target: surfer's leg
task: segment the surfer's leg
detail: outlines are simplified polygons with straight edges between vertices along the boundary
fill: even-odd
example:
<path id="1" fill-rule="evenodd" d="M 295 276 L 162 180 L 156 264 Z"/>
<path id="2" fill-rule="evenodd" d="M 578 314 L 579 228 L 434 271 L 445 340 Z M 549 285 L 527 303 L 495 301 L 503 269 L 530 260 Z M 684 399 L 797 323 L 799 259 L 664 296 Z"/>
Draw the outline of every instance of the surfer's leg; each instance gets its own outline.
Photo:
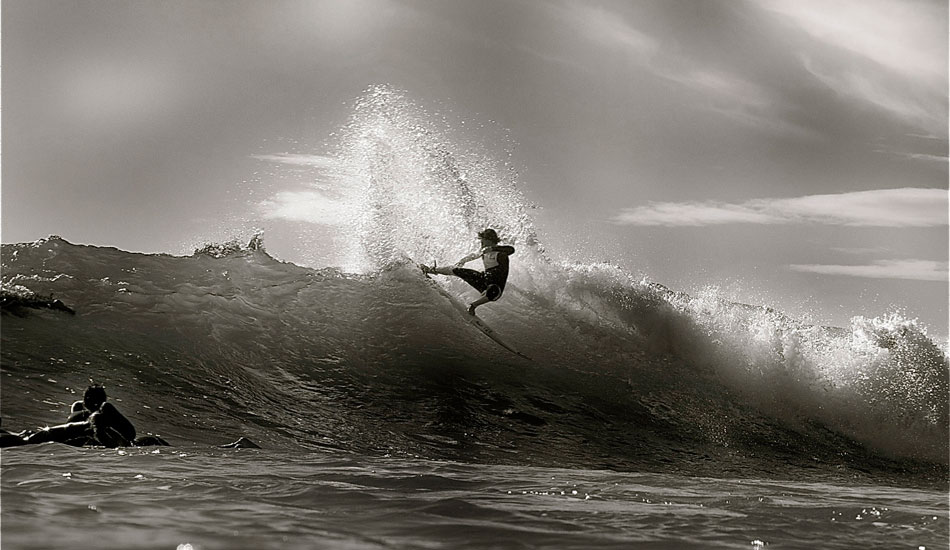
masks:
<path id="1" fill-rule="evenodd" d="M 469 308 L 469 313 L 474 315 L 477 307 L 486 303 L 498 300 L 501 296 L 502 290 L 500 286 L 496 284 L 489 284 L 481 296 L 481 297 L 471 304 Z"/>
<path id="2" fill-rule="evenodd" d="M 501 293 L 497 291 L 497 285 L 490 284 L 485 273 L 468 269 L 460 268 L 456 268 L 453 273 L 461 278 L 474 288 L 481 293 L 481 297 L 474 302 L 470 304 L 468 312 L 474 316 L 476 307 L 493 300 Z M 495 297 L 491 297 L 493 288 L 496 290 Z"/>
<path id="3" fill-rule="evenodd" d="M 484 296 L 481 296 L 480 298 L 473 302 L 469 305 L 468 311 L 471 315 L 475 315 L 475 311 L 478 306 L 482 305 L 491 301 L 491 300 Z"/>
<path id="4" fill-rule="evenodd" d="M 27 444 L 26 440 L 20 435 L 9 432 L 5 430 L 0 430 L 0 448 L 7 447 L 19 446 Z"/>
<path id="5" fill-rule="evenodd" d="M 484 273 L 470 269 L 464 268 L 452 268 L 451 274 L 460 278 L 481 293 L 484 293 L 489 286 Z"/>

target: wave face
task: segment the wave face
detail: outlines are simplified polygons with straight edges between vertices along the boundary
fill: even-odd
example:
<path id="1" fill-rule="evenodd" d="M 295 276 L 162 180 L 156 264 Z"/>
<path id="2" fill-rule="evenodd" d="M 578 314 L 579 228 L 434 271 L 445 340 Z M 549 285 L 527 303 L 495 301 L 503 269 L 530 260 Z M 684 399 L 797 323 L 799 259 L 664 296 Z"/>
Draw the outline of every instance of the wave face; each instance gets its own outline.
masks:
<path id="1" fill-rule="evenodd" d="M 548 257 L 538 239 L 512 170 L 473 147 L 455 144 L 398 93 L 377 88 L 361 100 L 341 139 L 332 198 L 341 210 L 342 268 L 303 267 L 271 258 L 257 236 L 248 246 L 210 245 L 190 256 L 150 255 L 70 243 L 58 237 L 2 247 L 4 297 L 54 295 L 77 313 L 5 306 L 2 326 L 3 416 L 7 429 L 59 422 L 91 378 L 104 383 L 117 404 L 143 432 L 158 433 L 175 444 L 223 442 L 244 434 L 267 448 L 326 449 L 479 462 L 682 471 L 714 475 L 774 474 L 792 467 L 827 472 L 946 472 L 948 445 L 948 356 L 915 322 L 895 316 L 855 320 L 846 329 L 811 326 L 764 307 L 732 303 L 711 293 L 694 297 L 636 279 L 612 265 L 559 264 Z M 511 355 L 472 327 L 415 267 L 415 261 L 458 258 L 472 250 L 474 231 L 492 225 L 517 249 L 504 299 L 478 310 L 487 323 L 534 361 Z M 474 292 L 458 280 L 442 278 L 437 283 L 462 300 L 474 299 Z"/>

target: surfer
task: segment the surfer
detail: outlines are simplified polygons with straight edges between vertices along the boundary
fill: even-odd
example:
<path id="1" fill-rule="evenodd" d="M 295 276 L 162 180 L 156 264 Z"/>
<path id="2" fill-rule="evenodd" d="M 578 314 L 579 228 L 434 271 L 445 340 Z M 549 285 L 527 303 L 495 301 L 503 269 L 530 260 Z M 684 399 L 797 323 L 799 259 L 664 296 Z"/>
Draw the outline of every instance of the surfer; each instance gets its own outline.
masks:
<path id="1" fill-rule="evenodd" d="M 105 388 L 98 384 L 92 384 L 85 390 L 82 401 L 77 401 L 73 403 L 66 423 L 36 430 L 26 430 L 16 433 L 0 428 L 0 448 L 51 442 L 61 443 L 74 446 L 103 446 L 113 448 L 118 447 L 169 446 L 170 444 L 160 436 L 149 434 L 136 437 L 136 428 L 108 399 Z M 241 437 L 235 442 L 219 446 L 223 448 L 260 448 L 257 444 L 245 437 Z"/>
<path id="2" fill-rule="evenodd" d="M 497 300 L 501 297 L 507 280 L 509 268 L 509 261 L 508 256 L 514 253 L 515 249 L 511 246 L 498 244 L 500 240 L 495 230 L 490 227 L 478 233 L 481 243 L 480 250 L 461 259 L 452 267 L 437 267 L 434 263 L 431 267 L 424 265 L 420 266 L 424 273 L 456 276 L 462 279 L 481 293 L 480 297 L 469 306 L 468 312 L 474 316 L 477 307 L 486 303 Z M 481 271 L 464 268 L 464 264 L 481 257 L 485 270 Z"/>
<path id="3" fill-rule="evenodd" d="M 25 444 L 43 443 L 52 441 L 76 446 L 91 445 L 100 445 L 108 447 L 124 447 L 136 444 L 136 432 L 132 423 L 111 403 L 107 401 L 107 395 L 103 386 L 94 383 L 85 390 L 83 400 L 73 403 L 67 423 L 56 426 L 43 428 L 35 432 L 21 434 Z"/>

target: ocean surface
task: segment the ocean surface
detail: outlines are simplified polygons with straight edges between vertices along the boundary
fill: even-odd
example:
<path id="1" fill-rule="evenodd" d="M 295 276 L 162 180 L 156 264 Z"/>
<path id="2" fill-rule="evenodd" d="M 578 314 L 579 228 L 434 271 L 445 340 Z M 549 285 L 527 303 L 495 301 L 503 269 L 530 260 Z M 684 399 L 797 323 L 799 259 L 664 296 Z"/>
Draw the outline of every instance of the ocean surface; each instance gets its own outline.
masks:
<path id="1" fill-rule="evenodd" d="M 55 236 L 35 242 L 2 245 L 1 427 L 13 431 L 61 423 L 90 380 L 105 384 L 111 400 L 144 433 L 160 435 L 173 446 L 112 449 L 38 445 L 0 450 L 0 544 L 6 548 L 819 548 L 948 548 L 948 503 L 948 351 L 914 321 L 895 314 L 853 319 L 848 327 L 814 326 L 764 306 L 729 302 L 713 292 L 692 296 L 633 276 L 612 265 L 558 262 L 534 230 L 529 207 L 517 191 L 517 175 L 473 147 L 448 140 L 428 116 L 385 89 L 361 99 L 335 153 L 334 183 L 318 188 L 346 228 L 331 242 L 339 261 L 303 266 L 273 258 L 259 235 L 248 241 L 206 244 L 188 255 L 146 254 L 75 244 Z M 513 355 L 477 331 L 433 285 L 465 301 L 474 293 L 457 279 L 425 279 L 415 262 L 455 259 L 473 250 L 475 230 L 492 225 L 517 249 L 503 300 L 478 309 L 485 322 L 532 360 Z M 256 442 L 261 449 L 218 449 L 240 436 Z"/>
<path id="2" fill-rule="evenodd" d="M 3 548 L 342 548 L 365 549 L 406 548 L 650 548 L 943 549 L 948 545 L 946 493 L 865 482 L 696 477 L 669 473 L 629 473 L 589 469 L 480 464 L 417 458 L 373 457 L 358 453 L 255 450 L 216 450 L 200 447 L 113 450 L 81 449 L 50 444 L 3 450 Z"/>

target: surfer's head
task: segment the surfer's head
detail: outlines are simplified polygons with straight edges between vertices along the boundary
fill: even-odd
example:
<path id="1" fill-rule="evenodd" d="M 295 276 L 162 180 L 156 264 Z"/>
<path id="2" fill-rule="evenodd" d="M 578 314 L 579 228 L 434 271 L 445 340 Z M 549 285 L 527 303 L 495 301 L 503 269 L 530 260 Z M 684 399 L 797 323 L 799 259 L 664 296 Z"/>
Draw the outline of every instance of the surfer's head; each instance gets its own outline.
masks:
<path id="1" fill-rule="evenodd" d="M 489 241 L 493 243 L 498 243 L 500 240 L 495 230 L 491 228 L 486 228 L 486 229 L 478 233 L 478 235 L 481 239 Z"/>
<path id="2" fill-rule="evenodd" d="M 83 398 L 83 404 L 85 408 L 91 411 L 96 411 L 107 400 L 107 396 L 104 387 L 98 384 L 91 385 L 85 390 Z"/>

